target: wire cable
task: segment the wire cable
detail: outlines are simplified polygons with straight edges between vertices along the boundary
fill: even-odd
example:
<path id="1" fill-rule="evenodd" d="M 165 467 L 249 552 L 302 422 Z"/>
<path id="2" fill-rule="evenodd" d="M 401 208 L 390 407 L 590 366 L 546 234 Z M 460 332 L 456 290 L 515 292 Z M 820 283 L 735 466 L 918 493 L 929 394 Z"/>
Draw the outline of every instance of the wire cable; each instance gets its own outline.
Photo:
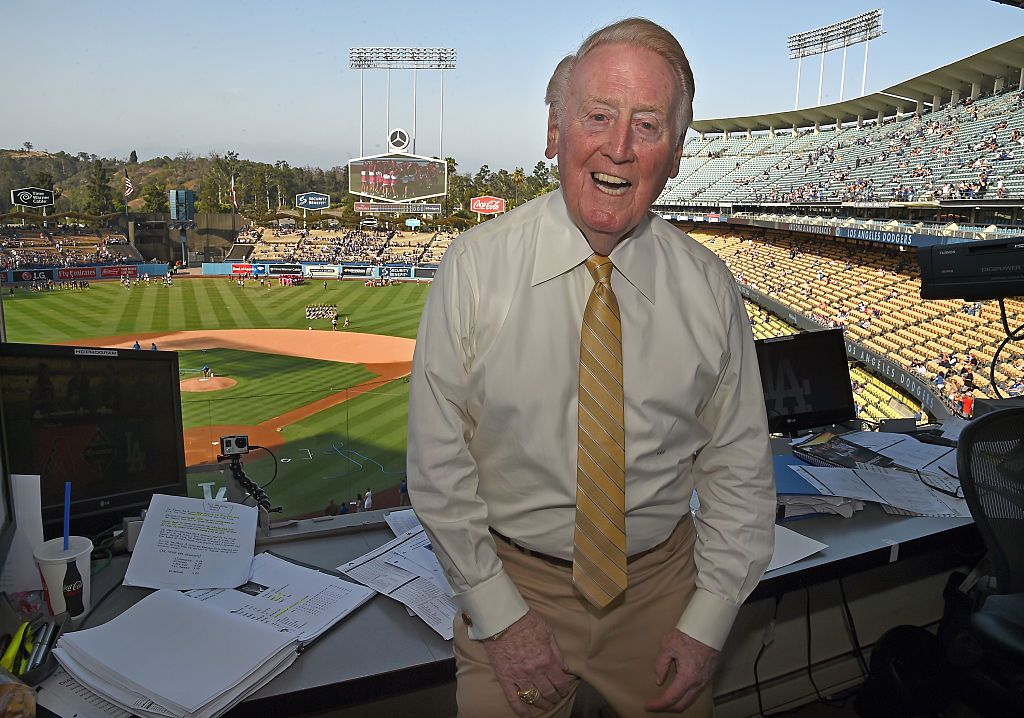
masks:
<path id="1" fill-rule="evenodd" d="M 1004 299 L 1000 298 L 998 302 L 1000 310 L 1000 318 L 1002 326 L 1006 335 L 993 354 L 989 369 L 989 374 L 990 384 L 996 397 L 1000 399 L 1006 398 L 1000 392 L 995 376 L 995 372 L 999 355 L 1007 344 L 1012 341 L 1014 342 L 1024 339 L 1024 324 L 1022 324 L 1015 330 L 1011 331 L 1010 328 Z"/>
<path id="2" fill-rule="evenodd" d="M 250 447 L 256 449 L 261 449 L 267 452 L 273 458 L 274 470 L 271 479 L 265 484 L 261 485 L 261 488 L 265 488 L 270 485 L 276 480 L 278 473 L 278 461 L 275 454 L 268 448 L 263 446 L 250 444 Z"/>
<path id="3" fill-rule="evenodd" d="M 857 632 L 855 624 L 846 594 L 844 584 L 840 575 L 838 582 L 848 633 L 853 647 L 855 651 L 862 674 L 866 678 L 869 674 L 869 668 L 864 656 Z"/>

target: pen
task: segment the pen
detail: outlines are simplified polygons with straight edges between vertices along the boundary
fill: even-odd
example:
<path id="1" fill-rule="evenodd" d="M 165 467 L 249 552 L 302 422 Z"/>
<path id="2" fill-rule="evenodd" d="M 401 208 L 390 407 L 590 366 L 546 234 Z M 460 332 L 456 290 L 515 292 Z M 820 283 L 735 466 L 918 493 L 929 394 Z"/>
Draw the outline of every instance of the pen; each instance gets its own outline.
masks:
<path id="1" fill-rule="evenodd" d="M 33 670 L 43 663 L 44 655 L 46 652 L 46 647 L 52 633 L 56 627 L 54 622 L 47 622 L 40 630 L 31 655 L 29 659 L 27 670 L 29 671 Z"/>

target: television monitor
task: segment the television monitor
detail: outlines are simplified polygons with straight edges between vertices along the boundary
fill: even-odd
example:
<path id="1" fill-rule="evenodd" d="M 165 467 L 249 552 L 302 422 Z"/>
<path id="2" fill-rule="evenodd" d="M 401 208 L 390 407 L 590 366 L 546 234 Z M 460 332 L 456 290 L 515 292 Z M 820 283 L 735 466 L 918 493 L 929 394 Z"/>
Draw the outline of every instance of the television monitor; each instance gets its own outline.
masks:
<path id="1" fill-rule="evenodd" d="M 856 419 L 856 414 L 844 338 L 842 329 L 830 329 L 759 340 L 755 342 L 770 432 L 793 435 L 800 431 Z"/>
<path id="2" fill-rule="evenodd" d="M 186 494 L 186 481 L 177 353 L 171 352 L 7 343 L 0 345 L 0 390 L 11 473 L 40 475 L 44 535 L 48 538 L 62 534 L 64 481 L 71 481 L 71 533 L 90 536 L 114 525 L 123 517 L 135 514 L 147 506 L 153 493 Z"/>

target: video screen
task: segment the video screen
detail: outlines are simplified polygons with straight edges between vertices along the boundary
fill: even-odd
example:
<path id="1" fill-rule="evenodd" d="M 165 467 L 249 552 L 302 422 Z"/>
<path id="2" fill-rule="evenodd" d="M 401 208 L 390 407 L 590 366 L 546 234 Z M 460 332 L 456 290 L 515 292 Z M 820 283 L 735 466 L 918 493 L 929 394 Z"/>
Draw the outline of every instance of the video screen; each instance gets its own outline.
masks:
<path id="1" fill-rule="evenodd" d="M 72 513 L 80 515 L 110 511 L 129 505 L 147 505 L 151 493 L 185 493 L 185 476 L 177 356 L 171 352 L 0 344 L 0 389 L 11 473 L 40 475 L 44 524 L 62 516 L 65 481 L 72 483 Z"/>
<path id="2" fill-rule="evenodd" d="M 373 156 L 349 161 L 349 189 L 350 193 L 389 202 L 400 201 L 411 201 L 444 195 L 446 191 L 446 163 L 440 160 L 400 154 Z"/>
<path id="3" fill-rule="evenodd" d="M 770 432 L 789 433 L 854 419 L 856 414 L 842 329 L 830 329 L 755 341 Z"/>

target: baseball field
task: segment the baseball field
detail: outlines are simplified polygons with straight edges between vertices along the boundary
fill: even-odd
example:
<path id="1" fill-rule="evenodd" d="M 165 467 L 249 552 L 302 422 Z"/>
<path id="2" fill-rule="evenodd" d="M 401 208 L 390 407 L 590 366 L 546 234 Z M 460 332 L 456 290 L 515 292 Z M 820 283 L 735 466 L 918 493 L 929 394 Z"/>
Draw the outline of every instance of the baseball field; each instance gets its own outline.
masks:
<path id="1" fill-rule="evenodd" d="M 214 462 L 220 435 L 248 434 L 252 444 L 269 448 L 275 456 L 257 448 L 243 458 L 246 474 L 264 486 L 277 474 L 268 491 L 274 504 L 284 506 L 284 516 L 319 514 L 331 498 L 339 506 L 372 489 L 375 508 L 398 504 L 398 485 L 405 472 L 408 383 L 415 335 L 427 290 L 426 284 L 402 283 L 384 287 L 366 287 L 358 281 L 317 280 L 302 286 L 261 285 L 251 280 L 242 289 L 230 278 L 176 278 L 172 287 L 142 283 L 127 290 L 118 282 L 94 282 L 88 290 L 22 291 L 3 297 L 8 341 L 130 348 L 137 341 L 145 351 L 152 345 L 179 353 L 183 423 L 191 495 L 203 495 L 198 484 L 219 476 L 202 470 Z M 306 319 L 306 307 L 312 305 L 336 305 L 340 320 L 336 331 L 328 318 Z"/>

